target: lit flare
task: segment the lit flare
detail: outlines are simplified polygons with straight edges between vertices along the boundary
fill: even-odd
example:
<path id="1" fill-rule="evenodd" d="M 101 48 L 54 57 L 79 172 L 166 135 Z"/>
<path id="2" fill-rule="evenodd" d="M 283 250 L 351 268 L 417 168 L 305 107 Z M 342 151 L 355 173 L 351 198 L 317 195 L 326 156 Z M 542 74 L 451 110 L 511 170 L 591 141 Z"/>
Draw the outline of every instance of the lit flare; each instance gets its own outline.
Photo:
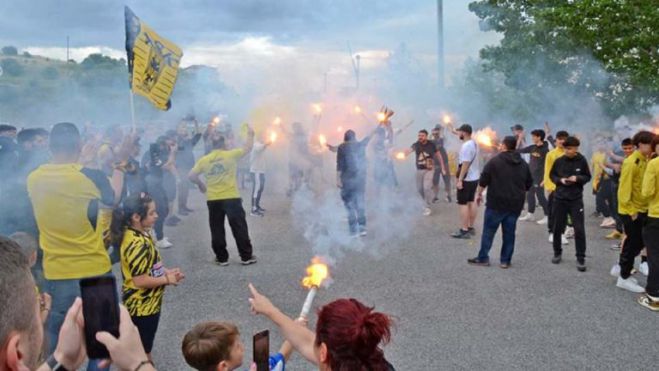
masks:
<path id="1" fill-rule="evenodd" d="M 318 136 L 319 144 L 320 142 L 321 146 L 325 146 L 327 143 L 327 139 L 325 135 L 321 134 Z"/>
<path id="2" fill-rule="evenodd" d="M 269 138 L 271 143 L 274 143 L 277 139 L 277 132 L 273 131 L 271 131 L 270 134 Z"/>
<path id="3" fill-rule="evenodd" d="M 398 154 L 397 152 L 395 156 L 396 158 L 396 159 L 400 160 L 404 160 L 406 157 L 404 152 L 398 152 Z"/>
<path id="4" fill-rule="evenodd" d="M 322 108 L 321 104 L 317 103 L 313 103 L 315 104 L 312 104 L 312 107 L 315 113 L 315 114 L 319 115 L 321 114 L 323 109 Z"/>
<path id="5" fill-rule="evenodd" d="M 320 287 L 325 280 L 329 277 L 329 269 L 328 265 L 324 263 L 320 257 L 315 257 L 311 259 L 311 263 L 306 269 L 307 276 L 304 277 L 302 281 L 302 285 L 306 288 Z"/>
<path id="6" fill-rule="evenodd" d="M 281 125 L 282 119 L 278 116 L 273 120 L 273 124 L 277 126 Z"/>
<path id="7" fill-rule="evenodd" d="M 481 146 L 490 148 L 494 147 L 494 142 L 497 136 L 496 132 L 489 126 L 482 129 L 476 131 L 474 135 L 474 140 Z"/>

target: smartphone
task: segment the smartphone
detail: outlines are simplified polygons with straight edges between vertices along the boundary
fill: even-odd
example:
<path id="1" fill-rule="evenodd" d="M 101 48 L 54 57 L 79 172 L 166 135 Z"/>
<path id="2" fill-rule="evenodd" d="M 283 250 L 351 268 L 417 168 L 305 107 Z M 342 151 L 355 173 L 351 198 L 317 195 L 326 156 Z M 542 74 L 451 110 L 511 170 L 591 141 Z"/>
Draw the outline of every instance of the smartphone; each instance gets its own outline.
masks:
<path id="1" fill-rule="evenodd" d="M 87 354 L 89 359 L 96 359 L 109 358 L 109 354 L 105 346 L 96 340 L 95 336 L 97 332 L 102 331 L 108 332 L 114 336 L 119 338 L 119 324 L 120 318 L 118 297 L 115 278 L 112 276 L 100 276 L 80 280 L 80 286 L 83 310 L 85 339 Z"/>
<path id="2" fill-rule="evenodd" d="M 253 360 L 257 367 L 257 371 L 269 371 L 269 330 L 265 330 L 258 333 L 253 336 Z"/>

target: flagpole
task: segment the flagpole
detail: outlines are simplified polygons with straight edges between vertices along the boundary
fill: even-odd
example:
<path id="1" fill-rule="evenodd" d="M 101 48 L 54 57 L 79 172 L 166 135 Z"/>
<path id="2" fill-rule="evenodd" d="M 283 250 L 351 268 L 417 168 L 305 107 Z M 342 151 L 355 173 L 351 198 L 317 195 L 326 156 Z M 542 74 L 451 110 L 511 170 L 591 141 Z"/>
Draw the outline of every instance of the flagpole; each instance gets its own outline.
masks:
<path id="1" fill-rule="evenodd" d="M 130 97 L 130 106 L 131 112 L 132 124 L 133 132 L 135 132 L 137 131 L 135 115 L 134 100 L 134 94 L 131 89 L 130 91 L 129 89 Z"/>

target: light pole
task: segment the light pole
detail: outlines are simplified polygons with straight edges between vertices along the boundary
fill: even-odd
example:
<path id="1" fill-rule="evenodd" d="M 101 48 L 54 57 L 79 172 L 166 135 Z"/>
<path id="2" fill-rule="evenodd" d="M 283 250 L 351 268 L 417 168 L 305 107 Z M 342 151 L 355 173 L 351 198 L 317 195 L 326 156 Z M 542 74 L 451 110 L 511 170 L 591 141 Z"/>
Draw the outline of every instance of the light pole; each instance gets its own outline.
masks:
<path id="1" fill-rule="evenodd" d="M 438 61 L 437 65 L 438 71 L 438 85 L 440 89 L 443 89 L 445 84 L 444 79 L 444 53 L 443 30 L 443 0 L 437 0 L 437 7 L 438 29 L 438 45 L 437 43 L 438 51 L 437 55 Z"/>

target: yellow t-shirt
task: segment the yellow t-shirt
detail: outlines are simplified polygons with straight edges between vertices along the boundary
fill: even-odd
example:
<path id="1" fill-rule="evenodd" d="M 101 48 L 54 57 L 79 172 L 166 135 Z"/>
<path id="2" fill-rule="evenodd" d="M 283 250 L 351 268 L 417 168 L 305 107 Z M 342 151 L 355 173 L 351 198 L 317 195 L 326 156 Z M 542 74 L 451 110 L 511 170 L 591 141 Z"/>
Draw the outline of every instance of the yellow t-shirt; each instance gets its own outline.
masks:
<path id="1" fill-rule="evenodd" d="M 111 266 L 109 257 L 98 229 L 98 211 L 99 203 L 113 205 L 114 194 L 108 178 L 99 170 L 88 169 L 79 164 L 45 164 L 33 171 L 27 178 L 27 188 L 33 207 L 36 220 L 40 233 L 40 245 L 43 251 L 43 266 L 45 278 L 53 280 L 66 279 L 76 279 L 104 274 L 110 271 Z"/>
<path id="2" fill-rule="evenodd" d="M 659 218 L 659 158 L 656 158 L 648 162 L 642 182 L 642 196 L 648 200 L 649 200 L 648 211 L 648 215 L 653 218 Z"/>
<path id="3" fill-rule="evenodd" d="M 545 161 L 544 175 L 543 180 L 544 189 L 549 192 L 555 191 L 556 186 L 551 180 L 549 175 L 555 161 L 564 154 L 564 149 L 557 147 L 547 153 Z"/>
<path id="4" fill-rule="evenodd" d="M 244 149 L 236 149 L 232 150 L 214 150 L 205 156 L 199 159 L 191 171 L 204 175 L 206 180 L 207 192 L 207 199 L 210 201 L 240 198 L 240 194 L 238 189 L 236 180 L 237 162 L 244 154 Z"/>
<path id="5" fill-rule="evenodd" d="M 648 211 L 648 200 L 642 194 L 642 188 L 643 180 L 646 168 L 648 162 L 646 157 L 637 150 L 624 160 L 622 164 L 618 192 L 618 212 L 622 215 L 632 215 L 640 212 L 643 213 Z"/>
<path id="6" fill-rule="evenodd" d="M 122 274 L 124 279 L 122 287 L 122 300 L 129 312 L 131 316 L 147 316 L 159 313 L 161 309 L 164 291 L 164 286 L 147 289 L 139 288 L 134 285 L 133 277 L 137 276 L 146 275 L 153 277 L 161 277 L 165 275 L 165 271 L 160 254 L 149 235 L 145 233 L 129 228 L 125 232 L 120 249 Z"/>

